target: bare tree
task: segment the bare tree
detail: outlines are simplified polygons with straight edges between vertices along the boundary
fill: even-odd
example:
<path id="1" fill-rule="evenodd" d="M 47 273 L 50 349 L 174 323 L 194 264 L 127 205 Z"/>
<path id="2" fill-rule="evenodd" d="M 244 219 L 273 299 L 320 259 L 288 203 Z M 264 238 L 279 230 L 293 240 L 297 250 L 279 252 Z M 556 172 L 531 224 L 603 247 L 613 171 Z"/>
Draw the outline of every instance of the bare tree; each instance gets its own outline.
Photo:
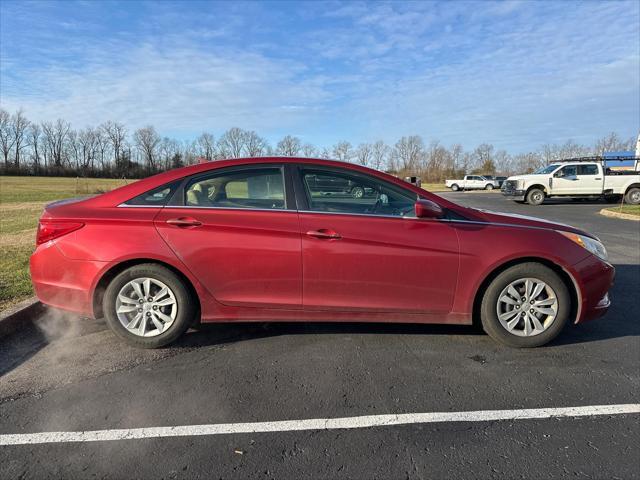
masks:
<path id="1" fill-rule="evenodd" d="M 35 123 L 31 123 L 27 133 L 27 142 L 31 149 L 31 157 L 34 168 L 35 173 L 38 173 L 40 169 L 40 156 L 41 150 L 40 146 L 41 134 L 42 130 L 40 126 Z"/>
<path id="2" fill-rule="evenodd" d="M 334 159 L 346 162 L 350 161 L 353 157 L 353 149 L 351 143 L 344 141 L 340 141 L 333 147 L 332 152 Z"/>
<path id="3" fill-rule="evenodd" d="M 242 157 L 245 146 L 246 138 L 245 132 L 241 129 L 237 127 L 233 127 L 225 132 L 219 140 L 218 145 L 219 153 L 222 158 L 238 158 Z"/>
<path id="4" fill-rule="evenodd" d="M 84 171 L 89 170 L 93 170 L 95 165 L 94 164 L 96 157 L 97 144 L 96 131 L 90 127 L 87 128 L 78 132 L 77 140 L 79 155 L 80 168 Z"/>
<path id="5" fill-rule="evenodd" d="M 157 147 L 160 142 L 160 138 L 153 126 L 146 126 L 148 127 L 141 128 L 135 131 L 134 136 L 134 141 L 139 151 L 142 155 L 144 160 L 147 165 L 149 172 L 155 172 L 157 169 L 156 161 Z"/>
<path id="6" fill-rule="evenodd" d="M 417 135 L 406 137 L 402 137 L 395 145 L 392 156 L 397 168 L 405 172 L 414 171 L 419 164 L 424 154 L 424 144 L 422 138 Z"/>
<path id="7" fill-rule="evenodd" d="M 205 160 L 210 161 L 215 158 L 215 140 L 213 135 L 204 131 L 200 136 L 196 139 L 195 146 L 197 150 L 197 155 Z"/>
<path id="8" fill-rule="evenodd" d="M 309 143 L 305 143 L 302 147 L 302 155 L 305 157 L 309 158 L 313 158 L 318 156 L 318 149 L 313 145 Z"/>
<path id="9" fill-rule="evenodd" d="M 65 145 L 71 128 L 71 124 L 59 118 L 55 123 L 49 122 L 42 123 L 44 138 L 52 160 L 55 167 L 59 169 L 63 166 Z"/>
<path id="10" fill-rule="evenodd" d="M 277 147 L 277 155 L 281 156 L 290 157 L 294 157 L 299 156 L 302 147 L 301 142 L 299 138 L 292 136 L 288 135 L 278 142 Z"/>
<path id="11" fill-rule="evenodd" d="M 382 170 L 384 166 L 388 163 L 390 152 L 391 151 L 390 147 L 380 140 L 378 140 L 373 144 L 372 149 L 372 167 L 378 170 Z"/>
<path id="12" fill-rule="evenodd" d="M 3 109 L 0 109 L 0 146 L 2 150 L 4 161 L 5 169 L 9 170 L 9 156 L 11 151 L 13 147 L 13 143 L 14 139 L 11 124 L 11 118 L 10 113 Z"/>
<path id="13" fill-rule="evenodd" d="M 127 135 L 127 130 L 125 126 L 116 122 L 108 121 L 100 127 L 111 143 L 113 154 L 113 159 L 115 164 L 116 170 L 120 171 L 120 166 L 124 159 L 124 151 Z"/>
<path id="14" fill-rule="evenodd" d="M 245 149 L 247 156 L 252 157 L 256 157 L 263 156 L 267 150 L 268 146 L 268 142 L 264 138 L 259 136 L 255 131 L 249 131 L 245 133 Z"/>
<path id="15" fill-rule="evenodd" d="M 20 164 L 20 157 L 22 150 L 25 146 L 26 134 L 30 123 L 24 115 L 22 110 L 18 110 L 11 118 L 11 128 L 13 136 L 14 152 L 14 167 L 19 170 Z"/>
<path id="16" fill-rule="evenodd" d="M 373 157 L 373 148 L 371 144 L 367 143 L 361 143 L 357 148 L 355 154 L 356 159 L 358 164 L 365 166 L 369 166 L 372 161 Z"/>

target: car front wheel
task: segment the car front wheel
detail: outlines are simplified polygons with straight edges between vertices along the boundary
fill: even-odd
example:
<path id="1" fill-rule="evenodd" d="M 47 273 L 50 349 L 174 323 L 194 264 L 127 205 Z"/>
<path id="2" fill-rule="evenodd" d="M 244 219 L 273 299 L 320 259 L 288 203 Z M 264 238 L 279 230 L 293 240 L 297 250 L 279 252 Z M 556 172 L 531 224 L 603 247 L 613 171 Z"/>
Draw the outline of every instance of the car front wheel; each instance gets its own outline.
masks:
<path id="1" fill-rule="evenodd" d="M 495 187 L 491 184 L 487 184 L 485 187 L 485 190 L 493 190 L 494 188 Z"/>
<path id="2" fill-rule="evenodd" d="M 488 335 L 499 342 L 512 347 L 525 348 L 541 346 L 553 340 L 562 330 L 566 324 L 571 313 L 571 298 L 567 286 L 557 273 L 542 264 L 528 262 L 511 267 L 500 273 L 491 283 L 484 294 L 481 305 L 481 320 L 483 328 Z"/>
<path id="3" fill-rule="evenodd" d="M 108 325 L 115 334 L 131 345 L 144 348 L 157 348 L 173 342 L 185 332 L 193 321 L 196 310 L 194 299 L 182 280 L 172 270 L 157 264 L 139 264 L 122 271 L 108 285 L 103 300 L 103 311 Z"/>

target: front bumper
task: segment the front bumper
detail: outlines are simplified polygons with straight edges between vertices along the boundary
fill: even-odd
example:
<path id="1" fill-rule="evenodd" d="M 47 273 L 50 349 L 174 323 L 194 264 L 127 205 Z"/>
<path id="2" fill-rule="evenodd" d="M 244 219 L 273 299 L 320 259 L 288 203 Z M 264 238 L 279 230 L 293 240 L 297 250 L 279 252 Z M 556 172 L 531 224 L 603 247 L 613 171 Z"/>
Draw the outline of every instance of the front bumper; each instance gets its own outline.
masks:
<path id="1" fill-rule="evenodd" d="M 609 295 L 609 291 L 612 286 L 615 275 L 615 268 L 608 263 L 603 261 L 592 255 L 580 262 L 573 267 L 573 271 L 574 280 L 579 293 L 579 306 L 576 319 L 576 323 L 584 322 L 596 319 L 604 315 L 608 310 L 611 304 Z"/>
<path id="2" fill-rule="evenodd" d="M 523 200 L 525 199 L 526 191 L 522 190 L 508 189 L 504 189 L 504 188 L 500 191 L 503 195 L 508 197 L 513 200 Z"/>

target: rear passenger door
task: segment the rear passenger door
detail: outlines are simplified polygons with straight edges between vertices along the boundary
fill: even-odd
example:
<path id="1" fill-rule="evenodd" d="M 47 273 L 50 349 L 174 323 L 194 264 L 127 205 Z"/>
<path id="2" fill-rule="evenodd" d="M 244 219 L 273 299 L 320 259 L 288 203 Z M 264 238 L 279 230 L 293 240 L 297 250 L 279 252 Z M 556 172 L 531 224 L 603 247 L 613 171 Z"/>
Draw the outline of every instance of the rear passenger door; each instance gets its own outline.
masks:
<path id="1" fill-rule="evenodd" d="M 154 221 L 160 234 L 186 266 L 202 283 L 217 301 L 227 305 L 281 308 L 301 308 L 302 297 L 301 284 L 301 245 L 297 212 L 293 197 L 289 198 L 284 167 L 280 165 L 267 164 L 214 170 L 186 179 L 176 194 L 177 199 L 163 208 Z"/>
<path id="2" fill-rule="evenodd" d="M 578 187 L 581 194 L 586 194 L 597 195 L 602 193 L 603 185 L 603 176 L 598 165 L 596 164 L 586 164 L 582 165 L 578 165 L 577 168 Z"/>

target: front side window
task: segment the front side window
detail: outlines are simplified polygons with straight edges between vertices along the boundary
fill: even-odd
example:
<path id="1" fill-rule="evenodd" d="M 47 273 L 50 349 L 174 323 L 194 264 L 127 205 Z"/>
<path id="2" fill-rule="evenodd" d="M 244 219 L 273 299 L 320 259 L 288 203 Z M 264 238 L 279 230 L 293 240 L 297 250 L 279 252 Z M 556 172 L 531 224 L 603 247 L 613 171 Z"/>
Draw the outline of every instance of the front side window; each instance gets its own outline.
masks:
<path id="1" fill-rule="evenodd" d="M 228 172 L 219 172 L 195 179 L 188 183 L 185 189 L 185 206 L 221 208 L 285 209 L 284 186 L 282 172 L 279 168 L 261 168 Z"/>
<path id="2" fill-rule="evenodd" d="M 555 164 L 554 164 L 547 166 L 539 169 L 532 173 L 534 174 L 547 174 L 551 173 L 558 168 L 559 165 Z"/>
<path id="3" fill-rule="evenodd" d="M 366 175 L 354 174 L 346 172 L 315 170 L 302 168 L 301 174 L 310 210 L 320 212 L 377 215 L 405 217 L 415 217 L 415 204 L 417 195 Z"/>
<path id="4" fill-rule="evenodd" d="M 578 166 L 578 175 L 597 175 L 598 173 L 598 168 L 596 165 L 590 164 L 592 165 L 582 165 Z"/>
<path id="5" fill-rule="evenodd" d="M 566 166 L 560 170 L 560 177 L 565 177 L 576 176 L 577 174 L 577 167 L 576 165 L 572 165 L 570 166 Z"/>

